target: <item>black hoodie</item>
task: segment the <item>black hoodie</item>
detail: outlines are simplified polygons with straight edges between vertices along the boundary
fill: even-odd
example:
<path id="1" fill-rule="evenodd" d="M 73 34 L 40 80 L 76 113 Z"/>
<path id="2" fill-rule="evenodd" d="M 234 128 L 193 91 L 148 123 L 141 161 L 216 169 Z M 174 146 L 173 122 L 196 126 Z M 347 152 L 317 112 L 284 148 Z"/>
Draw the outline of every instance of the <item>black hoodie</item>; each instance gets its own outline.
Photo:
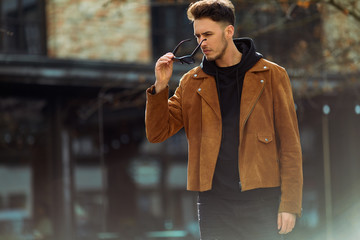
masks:
<path id="1" fill-rule="evenodd" d="M 250 199 L 257 198 L 261 195 L 274 195 L 270 192 L 278 193 L 279 189 L 274 190 L 268 189 L 256 190 L 241 192 L 241 187 L 238 164 L 239 127 L 240 104 L 242 89 L 245 73 L 257 63 L 262 58 L 261 54 L 256 52 L 255 46 L 251 38 L 234 39 L 235 45 L 242 54 L 241 61 L 236 65 L 228 67 L 218 67 L 214 61 L 207 61 L 204 56 L 201 65 L 204 72 L 215 77 L 218 93 L 222 119 L 222 137 L 220 149 L 214 175 L 212 190 L 199 194 L 204 197 L 210 194 L 232 199 Z"/>

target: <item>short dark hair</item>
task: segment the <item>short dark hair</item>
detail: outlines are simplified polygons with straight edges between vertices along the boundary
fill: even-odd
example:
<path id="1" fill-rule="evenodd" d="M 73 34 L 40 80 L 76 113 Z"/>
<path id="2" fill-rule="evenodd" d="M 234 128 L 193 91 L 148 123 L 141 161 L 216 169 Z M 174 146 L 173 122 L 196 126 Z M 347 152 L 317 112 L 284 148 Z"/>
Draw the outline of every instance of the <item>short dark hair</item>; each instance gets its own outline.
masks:
<path id="1" fill-rule="evenodd" d="M 224 22 L 233 25 L 235 24 L 235 10 L 234 6 L 230 0 L 201 0 L 190 4 L 187 13 L 188 19 L 192 21 L 203 18 L 209 18 L 217 22 Z"/>

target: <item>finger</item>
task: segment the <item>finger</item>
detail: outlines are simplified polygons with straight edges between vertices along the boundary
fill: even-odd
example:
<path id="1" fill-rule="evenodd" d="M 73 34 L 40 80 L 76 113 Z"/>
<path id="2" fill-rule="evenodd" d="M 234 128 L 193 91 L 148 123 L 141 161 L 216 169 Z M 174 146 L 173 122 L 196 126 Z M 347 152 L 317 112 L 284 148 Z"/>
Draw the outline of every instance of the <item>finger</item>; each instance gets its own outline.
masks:
<path id="1" fill-rule="evenodd" d="M 282 225 L 283 225 L 279 233 L 282 234 L 287 234 L 293 230 L 294 224 L 293 225 L 291 220 L 290 222 L 288 221 L 284 221 Z"/>
<path id="2" fill-rule="evenodd" d="M 167 56 L 164 56 L 158 59 L 159 64 L 160 63 L 164 63 L 172 61 L 172 58 L 171 58 Z"/>
<path id="3" fill-rule="evenodd" d="M 292 214 L 287 214 L 287 220 L 286 218 L 287 226 L 287 230 L 286 228 L 287 233 L 291 232 L 295 226 L 296 218 L 297 217 Z"/>
<path id="4" fill-rule="evenodd" d="M 288 223 L 288 228 L 287 229 L 288 233 L 292 231 L 294 229 L 295 225 L 295 219 L 291 218 L 290 217 L 290 221 Z"/>
<path id="5" fill-rule="evenodd" d="M 172 53 L 168 53 L 162 56 L 158 59 L 158 62 L 165 62 L 163 61 L 168 62 L 172 60 L 173 60 L 174 56 Z"/>
<path id="6" fill-rule="evenodd" d="M 175 56 L 171 53 L 168 53 L 164 55 L 159 59 L 165 60 L 172 61 L 174 57 Z"/>
<path id="7" fill-rule="evenodd" d="M 281 216 L 281 228 L 279 232 L 281 234 L 286 234 L 288 231 L 288 222 L 286 218 L 286 215 L 285 217 L 282 213 Z"/>
<path id="8" fill-rule="evenodd" d="M 173 58 L 174 56 L 174 54 L 170 52 L 167 53 L 163 56 L 166 56 L 170 58 Z"/>
<path id="9" fill-rule="evenodd" d="M 168 60 L 164 59 L 162 60 L 158 60 L 157 65 L 158 66 L 166 65 L 172 62 L 170 61 L 172 60 Z"/>
<path id="10" fill-rule="evenodd" d="M 284 225 L 286 224 L 283 224 L 279 232 L 279 234 L 287 234 L 287 226 Z"/>
<path id="11" fill-rule="evenodd" d="M 173 61 L 171 60 L 163 59 L 161 60 L 159 59 L 156 64 L 156 69 L 163 69 L 161 68 L 166 67 L 170 65 L 170 63 L 171 65 Z"/>
<path id="12" fill-rule="evenodd" d="M 283 234 L 287 234 L 290 233 L 293 229 L 288 227 L 283 231 L 282 235 Z"/>
<path id="13" fill-rule="evenodd" d="M 277 221 L 278 229 L 279 231 L 281 229 L 282 217 L 281 212 L 280 214 L 279 212 Z"/>

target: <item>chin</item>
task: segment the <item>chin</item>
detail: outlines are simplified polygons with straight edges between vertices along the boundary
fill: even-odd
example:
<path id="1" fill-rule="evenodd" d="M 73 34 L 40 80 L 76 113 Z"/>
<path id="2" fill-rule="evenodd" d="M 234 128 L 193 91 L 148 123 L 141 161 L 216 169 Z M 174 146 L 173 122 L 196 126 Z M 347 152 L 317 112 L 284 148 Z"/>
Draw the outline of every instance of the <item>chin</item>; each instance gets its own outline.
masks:
<path id="1" fill-rule="evenodd" d="M 208 61 L 212 61 L 217 60 L 213 57 L 207 56 L 205 55 L 206 60 Z"/>
<path id="2" fill-rule="evenodd" d="M 205 55 L 207 61 L 215 61 L 221 58 L 223 56 L 220 54 L 216 55 L 212 54 L 212 56 L 208 55 Z"/>

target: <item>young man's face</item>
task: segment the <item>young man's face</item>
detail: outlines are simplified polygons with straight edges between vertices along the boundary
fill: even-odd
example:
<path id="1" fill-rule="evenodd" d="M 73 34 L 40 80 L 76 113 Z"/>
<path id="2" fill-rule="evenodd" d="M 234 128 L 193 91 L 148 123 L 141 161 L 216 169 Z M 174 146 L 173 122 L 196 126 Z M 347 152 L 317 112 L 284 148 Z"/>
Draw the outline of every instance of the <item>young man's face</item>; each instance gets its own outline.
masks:
<path id="1" fill-rule="evenodd" d="M 203 18 L 199 19 L 196 19 L 193 24 L 194 32 L 195 37 L 196 37 L 198 42 L 204 39 L 208 39 L 202 43 L 201 48 L 203 53 L 208 61 L 215 61 L 222 58 L 226 51 L 228 44 L 228 37 L 225 33 L 226 26 L 222 23 L 216 22 L 208 18 Z"/>

